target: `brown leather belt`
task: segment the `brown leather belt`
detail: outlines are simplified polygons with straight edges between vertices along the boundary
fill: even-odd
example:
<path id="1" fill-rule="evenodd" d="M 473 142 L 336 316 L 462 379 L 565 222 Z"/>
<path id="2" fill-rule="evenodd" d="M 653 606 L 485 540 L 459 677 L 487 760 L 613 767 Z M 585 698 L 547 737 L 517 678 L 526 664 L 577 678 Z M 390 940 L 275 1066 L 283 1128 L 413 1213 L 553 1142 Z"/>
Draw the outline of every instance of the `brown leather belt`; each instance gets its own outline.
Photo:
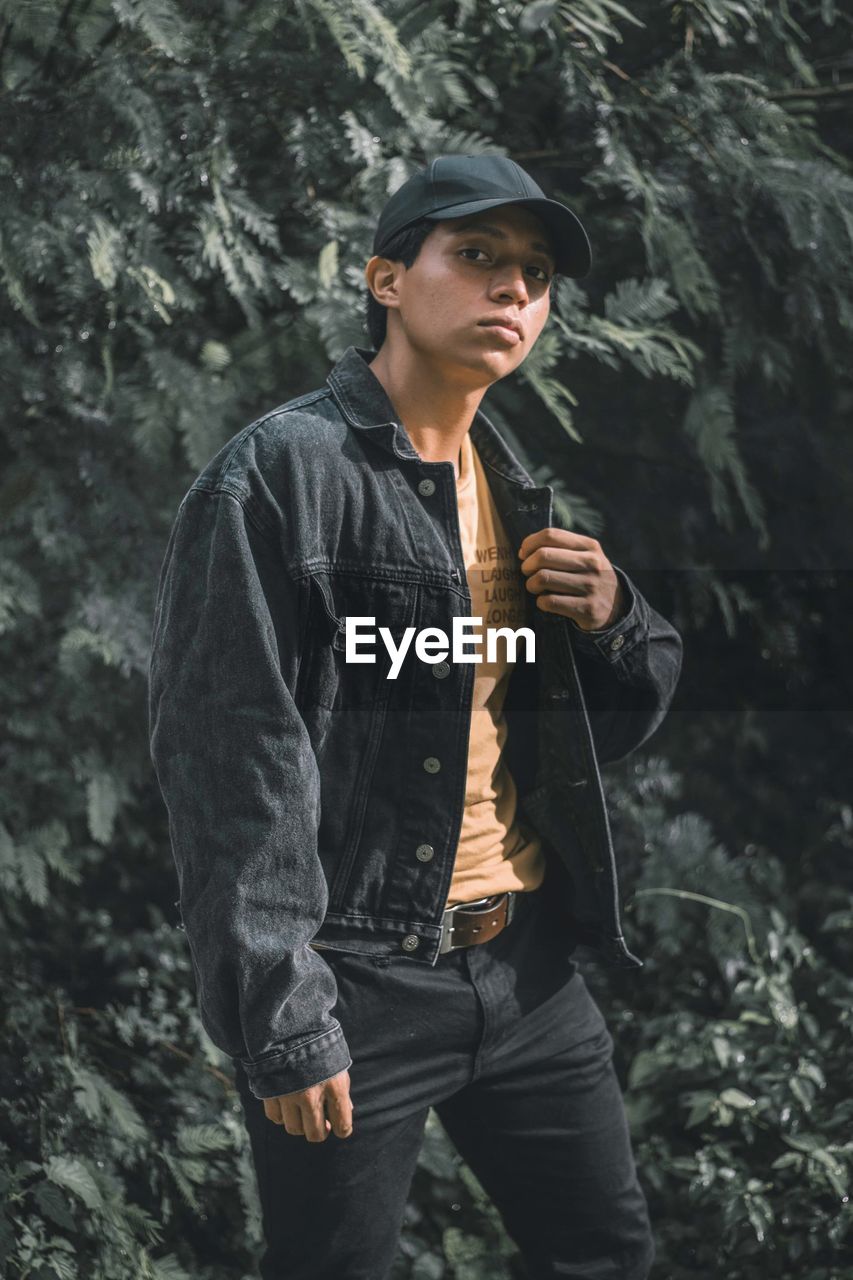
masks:
<path id="1" fill-rule="evenodd" d="M 442 921 L 442 931 L 439 954 L 443 954 L 460 948 L 485 942 L 497 936 L 513 918 L 517 891 L 508 891 L 503 894 L 495 895 L 469 903 L 459 903 L 445 910 Z"/>

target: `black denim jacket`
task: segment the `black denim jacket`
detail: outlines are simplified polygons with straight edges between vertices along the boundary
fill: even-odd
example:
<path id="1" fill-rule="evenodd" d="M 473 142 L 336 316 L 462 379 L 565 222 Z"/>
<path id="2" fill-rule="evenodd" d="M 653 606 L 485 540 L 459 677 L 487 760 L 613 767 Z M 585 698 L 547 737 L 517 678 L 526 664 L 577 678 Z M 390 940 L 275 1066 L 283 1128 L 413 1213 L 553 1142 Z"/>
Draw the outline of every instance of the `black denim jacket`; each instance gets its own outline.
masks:
<path id="1" fill-rule="evenodd" d="M 400 956 L 403 962 L 435 964 L 463 810 L 474 669 L 471 663 L 424 663 L 410 647 L 397 680 L 385 679 L 391 660 L 378 640 L 375 665 L 344 662 L 344 618 L 371 615 L 398 640 L 406 627 L 439 627 L 451 636 L 453 617 L 472 611 L 459 532 L 454 464 L 421 460 L 369 363 L 375 352 L 350 346 L 320 388 L 274 409 L 236 434 L 199 473 L 177 510 L 158 584 L 149 675 L 150 752 L 169 815 L 170 834 L 203 1025 L 215 1044 L 245 1066 L 254 1094 L 266 1098 L 315 1084 L 352 1065 L 343 1031 L 332 1013 L 337 985 L 322 948 Z M 536 661 L 517 661 L 505 702 L 507 758 L 519 795 L 519 815 L 541 836 L 569 933 L 611 965 L 642 966 L 622 939 L 615 859 L 598 766 L 622 758 L 647 739 L 666 716 L 681 669 L 682 640 L 617 565 L 629 611 L 605 631 L 585 632 L 568 619 L 544 613 L 525 590 L 526 624 L 536 631 Z M 551 486 L 537 486 L 481 410 L 469 428 L 513 549 L 528 534 L 554 525 Z"/>

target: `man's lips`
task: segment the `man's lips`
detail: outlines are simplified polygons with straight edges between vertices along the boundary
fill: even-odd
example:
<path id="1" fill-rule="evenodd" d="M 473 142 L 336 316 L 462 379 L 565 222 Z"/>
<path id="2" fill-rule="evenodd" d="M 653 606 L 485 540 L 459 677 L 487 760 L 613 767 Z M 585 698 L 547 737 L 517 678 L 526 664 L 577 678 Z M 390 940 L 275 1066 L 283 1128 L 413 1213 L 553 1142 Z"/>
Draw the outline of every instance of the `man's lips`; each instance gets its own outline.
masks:
<path id="1" fill-rule="evenodd" d="M 510 345 L 516 345 L 523 339 L 518 327 L 515 327 L 513 321 L 496 319 L 479 322 L 479 326 L 488 329 L 504 342 Z"/>

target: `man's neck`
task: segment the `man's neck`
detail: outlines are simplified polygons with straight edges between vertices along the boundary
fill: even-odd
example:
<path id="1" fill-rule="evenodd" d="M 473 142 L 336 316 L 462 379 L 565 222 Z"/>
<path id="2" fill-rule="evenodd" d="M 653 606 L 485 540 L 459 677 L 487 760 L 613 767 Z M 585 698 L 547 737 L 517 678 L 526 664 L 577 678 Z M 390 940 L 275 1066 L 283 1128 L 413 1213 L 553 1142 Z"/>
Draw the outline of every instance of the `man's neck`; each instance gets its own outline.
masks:
<path id="1" fill-rule="evenodd" d="M 390 349 L 387 340 L 369 366 L 383 387 L 418 454 L 426 461 L 453 461 L 458 481 L 461 469 L 461 445 L 475 415 L 487 386 L 448 380 L 446 367 L 440 368 L 414 354 L 408 346 Z"/>

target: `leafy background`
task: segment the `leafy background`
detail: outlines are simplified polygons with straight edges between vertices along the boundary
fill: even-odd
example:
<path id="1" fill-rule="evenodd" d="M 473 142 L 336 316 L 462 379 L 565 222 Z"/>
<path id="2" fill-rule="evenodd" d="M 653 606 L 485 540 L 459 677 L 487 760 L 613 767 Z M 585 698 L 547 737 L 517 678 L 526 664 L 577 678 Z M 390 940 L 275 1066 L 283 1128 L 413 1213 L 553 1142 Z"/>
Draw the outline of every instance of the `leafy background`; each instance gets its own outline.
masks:
<path id="1" fill-rule="evenodd" d="M 853 63 L 850 14 L 834 4 L 727 0 L 621 5 L 610 0 L 392 1 L 3 0 L 0 4 L 0 375 L 4 394 L 0 553 L 0 688 L 3 704 L 0 860 L 2 1269 L 17 1280 L 219 1280 L 251 1276 L 260 1240 L 257 1194 L 230 1067 L 199 1026 L 185 941 L 176 923 L 167 820 L 146 751 L 145 683 L 154 589 L 175 507 L 197 470 L 247 421 L 317 384 L 349 343 L 365 345 L 363 268 L 381 204 L 413 170 L 441 151 L 502 151 L 517 160 L 589 225 L 596 259 L 591 276 L 562 284 L 547 330 L 517 375 L 491 389 L 484 404 L 539 481 L 553 483 L 566 519 L 597 538 L 685 637 L 685 667 L 673 711 L 649 745 L 605 772 L 625 890 L 628 942 L 647 962 L 639 974 L 584 967 L 610 1025 L 658 1246 L 658 1278 L 841 1280 L 851 1274 L 851 969 L 853 928 L 849 509 L 853 495 L 850 353 L 853 330 Z M 502 1279 L 524 1274 L 491 1204 L 430 1119 L 401 1242 L 398 1276 Z"/>

